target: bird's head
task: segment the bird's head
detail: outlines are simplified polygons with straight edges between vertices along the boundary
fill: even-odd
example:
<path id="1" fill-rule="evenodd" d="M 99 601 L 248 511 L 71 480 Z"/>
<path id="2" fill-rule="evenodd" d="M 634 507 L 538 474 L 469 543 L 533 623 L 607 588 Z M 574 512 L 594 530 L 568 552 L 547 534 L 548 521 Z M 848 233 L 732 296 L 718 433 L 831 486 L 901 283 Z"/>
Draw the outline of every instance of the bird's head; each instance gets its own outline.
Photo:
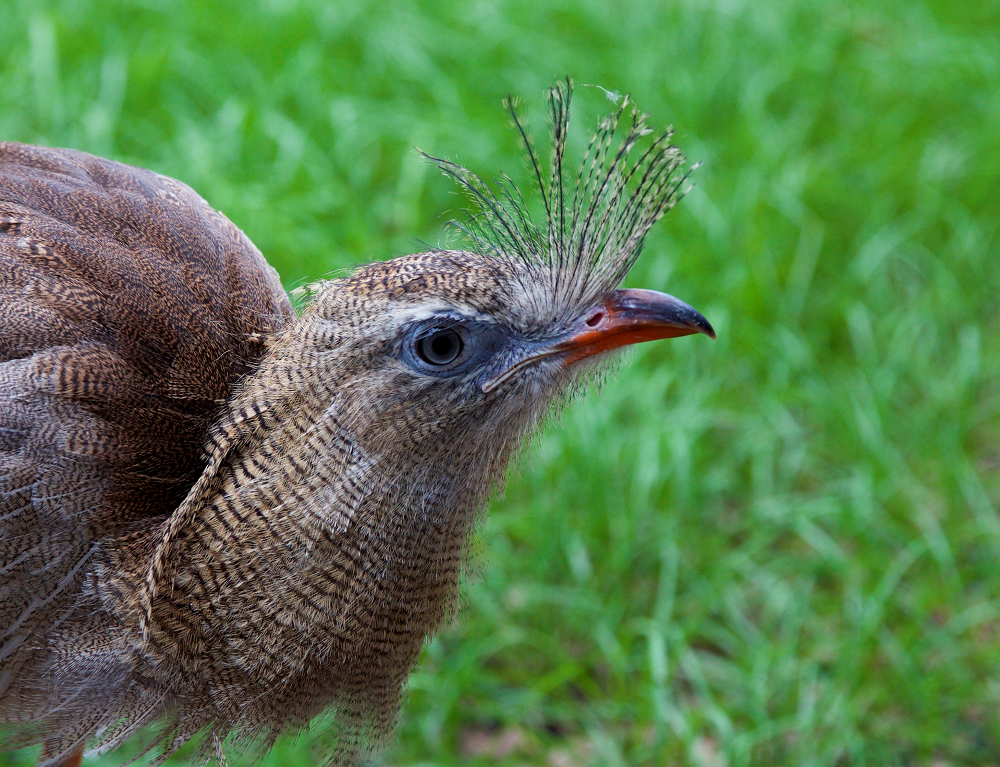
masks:
<path id="1" fill-rule="evenodd" d="M 685 176 L 678 173 L 684 159 L 664 132 L 638 150 L 639 160 L 628 160 L 649 130 L 627 100 L 599 125 L 575 184 L 564 183 L 562 165 L 572 88 L 567 82 L 550 90 L 555 149 L 552 172 L 545 182 L 530 142 L 525 141 L 548 219 L 543 227 L 533 223 L 516 188 L 508 180 L 499 198 L 473 173 L 449 161 L 429 158 L 469 192 L 477 211 L 459 227 L 468 235 L 469 250 L 435 250 L 363 266 L 344 278 L 319 284 L 295 331 L 336 401 L 336 418 L 369 456 L 387 456 L 409 476 L 430 471 L 438 483 L 478 487 L 480 497 L 502 475 L 513 451 L 546 413 L 621 348 L 638 342 L 714 331 L 703 316 L 682 301 L 655 291 L 617 289 L 638 255 L 646 232 L 678 199 Z M 625 133 L 618 147 L 611 144 L 619 133 Z"/>
<path id="2" fill-rule="evenodd" d="M 536 155 L 524 139 L 545 211 L 545 223 L 535 224 L 514 184 L 505 179 L 499 198 L 473 173 L 446 160 L 432 160 L 470 194 L 476 211 L 461 225 L 469 240 L 464 250 L 434 250 L 361 267 L 344 277 L 318 284 L 302 314 L 271 339 L 258 369 L 245 380 L 207 442 L 209 466 L 164 530 L 141 596 L 143 634 L 158 648 L 174 640 L 171 621 L 186 620 L 195 590 L 202 601 L 233 617 L 204 613 L 208 628 L 188 631 L 192 669 L 213 633 L 239 638 L 239 669 L 260 668 L 258 646 L 320 648 L 325 662 L 306 667 L 298 677 L 308 694 L 287 681 L 287 668 L 302 663 L 297 655 L 279 668 L 281 684 L 257 672 L 256 706 L 292 691 L 300 712 L 317 712 L 332 696 L 359 720 L 376 718 L 375 732 L 391 728 L 402 681 L 429 633 L 442 623 L 452 603 L 476 513 L 504 475 L 512 455 L 542 419 L 601 367 L 615 350 L 642 341 L 714 331 L 698 311 L 664 293 L 619 288 L 638 255 L 647 231 L 679 199 L 683 156 L 669 143 L 670 133 L 652 134 L 627 100 L 600 124 L 574 183 L 565 181 L 562 168 L 569 116 L 570 83 L 550 90 L 554 150 L 551 173 L 544 180 Z M 266 603 L 280 619 L 246 622 Z"/>

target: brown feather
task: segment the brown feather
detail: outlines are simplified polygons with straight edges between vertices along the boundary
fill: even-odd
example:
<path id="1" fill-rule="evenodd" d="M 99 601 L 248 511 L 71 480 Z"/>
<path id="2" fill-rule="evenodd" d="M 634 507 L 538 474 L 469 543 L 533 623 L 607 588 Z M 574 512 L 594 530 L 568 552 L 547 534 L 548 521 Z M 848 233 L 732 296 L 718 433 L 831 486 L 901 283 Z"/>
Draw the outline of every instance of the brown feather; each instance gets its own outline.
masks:
<path id="1" fill-rule="evenodd" d="M 264 350 L 262 339 L 287 323 L 292 311 L 275 273 L 242 233 L 183 184 L 156 174 L 72 151 L 0 143 L 0 433 L 0 717 L 7 722 L 45 721 L 66 745 L 51 758 L 73 750 L 115 706 L 133 666 L 134 643 L 110 606 L 116 602 L 107 574 L 144 570 L 153 534 L 176 507 L 204 467 L 202 452 L 211 418 Z"/>

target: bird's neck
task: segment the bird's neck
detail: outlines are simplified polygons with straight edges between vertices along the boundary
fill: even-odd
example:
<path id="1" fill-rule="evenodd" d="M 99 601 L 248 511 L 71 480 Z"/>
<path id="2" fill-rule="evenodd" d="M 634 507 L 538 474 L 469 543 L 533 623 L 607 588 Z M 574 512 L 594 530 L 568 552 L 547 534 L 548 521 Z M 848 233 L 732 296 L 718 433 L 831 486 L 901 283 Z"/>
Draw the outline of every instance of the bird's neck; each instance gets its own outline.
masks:
<path id="1" fill-rule="evenodd" d="M 198 626 L 185 626 L 186 647 L 174 648 L 181 663 L 198 668 L 197 683 L 207 686 L 226 718 L 244 718 L 246 690 L 256 690 L 259 705 L 301 707 L 303 717 L 332 702 L 365 708 L 365 716 L 391 723 L 399 691 L 426 638 L 450 614 L 477 510 L 484 500 L 473 488 L 489 485 L 488 478 L 467 476 L 465 482 L 442 482 L 441 472 L 455 471 L 433 461 L 386 460 L 371 453 L 342 422 L 335 404 L 317 405 L 318 399 L 309 398 L 278 407 L 245 409 L 258 424 L 237 425 L 226 440 L 228 452 L 172 558 L 186 565 L 175 569 L 154 602 L 154 624 L 169 626 L 195 613 Z M 240 700 L 226 700 L 225 689 L 240 690 Z M 294 689 L 294 704 L 280 698 Z"/>

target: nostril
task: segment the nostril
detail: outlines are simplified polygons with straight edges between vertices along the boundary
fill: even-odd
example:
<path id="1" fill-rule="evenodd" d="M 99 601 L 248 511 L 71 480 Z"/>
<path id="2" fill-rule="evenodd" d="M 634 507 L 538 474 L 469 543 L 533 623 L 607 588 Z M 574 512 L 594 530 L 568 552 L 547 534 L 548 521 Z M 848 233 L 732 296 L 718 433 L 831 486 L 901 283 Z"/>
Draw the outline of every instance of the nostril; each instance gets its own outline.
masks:
<path id="1" fill-rule="evenodd" d="M 603 320 L 605 315 L 603 311 L 598 311 L 586 320 L 586 324 L 591 327 L 595 327 L 599 325 Z"/>

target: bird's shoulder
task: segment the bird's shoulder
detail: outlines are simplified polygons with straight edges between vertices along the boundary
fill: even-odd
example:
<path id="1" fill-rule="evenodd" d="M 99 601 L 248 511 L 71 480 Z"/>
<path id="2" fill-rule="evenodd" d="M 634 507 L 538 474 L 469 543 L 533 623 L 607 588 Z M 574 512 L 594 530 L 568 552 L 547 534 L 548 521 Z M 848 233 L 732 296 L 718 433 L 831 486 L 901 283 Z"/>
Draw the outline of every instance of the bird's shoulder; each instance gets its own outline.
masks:
<path id="1" fill-rule="evenodd" d="M 0 570 L 5 598 L 0 604 L 0 625 L 42 643 L 48 625 L 61 624 L 60 635 L 68 642 L 78 619 L 81 637 L 89 630 L 81 600 L 94 599 L 93 577 L 114 560 L 142 558 L 153 543 L 154 531 L 184 497 L 204 467 L 203 449 L 211 421 L 243 375 L 254 367 L 265 348 L 265 339 L 291 321 L 292 309 L 275 272 L 243 233 L 183 183 L 152 172 L 74 151 L 0 142 Z M 27 678 L 33 665 L 43 664 L 45 647 L 27 648 L 8 657 L 6 669 Z"/>

